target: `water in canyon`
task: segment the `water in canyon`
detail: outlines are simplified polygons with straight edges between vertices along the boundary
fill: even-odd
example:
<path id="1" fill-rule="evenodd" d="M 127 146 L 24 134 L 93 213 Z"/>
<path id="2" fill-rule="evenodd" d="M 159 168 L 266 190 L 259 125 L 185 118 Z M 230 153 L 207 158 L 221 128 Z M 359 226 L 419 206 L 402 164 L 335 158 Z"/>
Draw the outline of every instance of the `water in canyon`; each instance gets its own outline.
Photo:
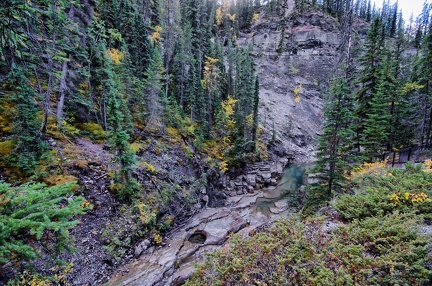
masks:
<path id="1" fill-rule="evenodd" d="M 285 168 L 282 178 L 276 187 L 266 188 L 262 190 L 262 197 L 258 197 L 252 208 L 254 214 L 262 214 L 268 217 L 280 213 L 280 208 L 284 208 L 288 209 L 292 212 L 296 212 L 302 207 L 304 196 L 304 191 L 302 188 L 305 178 L 305 171 L 308 169 L 309 165 L 305 164 L 296 164 Z"/>
<path id="2" fill-rule="evenodd" d="M 206 254 L 223 246 L 231 233 L 241 233 L 246 236 L 251 231 L 263 225 L 270 223 L 275 220 L 297 212 L 301 207 L 304 194 L 302 187 L 305 179 L 305 172 L 309 165 L 291 165 L 285 169 L 282 177 L 277 186 L 264 188 L 252 194 L 245 194 L 229 197 L 225 207 L 215 208 L 205 208 L 200 212 L 189 219 L 185 224 L 174 231 L 166 240 L 165 246 L 152 246 L 147 249 L 134 261 L 120 268 L 111 278 L 107 285 L 137 285 L 144 286 L 181 285 L 193 272 L 196 263 L 203 262 Z"/>

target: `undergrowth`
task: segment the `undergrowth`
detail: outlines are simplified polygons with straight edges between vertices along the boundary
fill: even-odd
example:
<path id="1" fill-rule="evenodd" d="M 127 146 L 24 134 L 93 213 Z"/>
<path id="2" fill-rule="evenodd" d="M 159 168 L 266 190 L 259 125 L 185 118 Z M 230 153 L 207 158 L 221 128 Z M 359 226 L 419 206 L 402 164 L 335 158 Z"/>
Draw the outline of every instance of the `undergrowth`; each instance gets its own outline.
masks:
<path id="1" fill-rule="evenodd" d="M 340 227 L 330 235 L 323 230 L 323 221 L 315 218 L 303 222 L 295 218 L 277 222 L 270 230 L 258 233 L 247 239 L 240 235 L 235 235 L 223 248 L 210 255 L 206 262 L 198 267 L 193 276 L 186 284 L 190 286 L 205 285 L 422 285 L 426 285 L 432 278 L 432 271 L 425 267 L 425 261 L 431 262 L 431 258 L 426 258 L 427 238 L 417 233 L 419 218 L 415 215 L 396 212 L 385 216 L 368 218 L 364 220 L 355 220 L 349 224 Z"/>
<path id="2" fill-rule="evenodd" d="M 278 222 L 269 230 L 252 234 L 248 237 L 240 234 L 235 234 L 223 248 L 208 256 L 204 264 L 197 266 L 192 278 L 185 283 L 190 286 L 201 285 L 432 285 L 432 243 L 430 235 L 421 235 L 419 229 L 424 226 L 424 217 L 429 224 L 432 214 L 432 162 L 427 162 L 423 165 L 408 164 L 404 170 L 386 168 L 384 164 L 365 164 L 354 170 L 350 178 L 351 194 L 346 194 L 334 199 L 332 203 L 342 219 L 334 223 L 334 227 L 328 227 L 328 217 L 292 217 Z"/>

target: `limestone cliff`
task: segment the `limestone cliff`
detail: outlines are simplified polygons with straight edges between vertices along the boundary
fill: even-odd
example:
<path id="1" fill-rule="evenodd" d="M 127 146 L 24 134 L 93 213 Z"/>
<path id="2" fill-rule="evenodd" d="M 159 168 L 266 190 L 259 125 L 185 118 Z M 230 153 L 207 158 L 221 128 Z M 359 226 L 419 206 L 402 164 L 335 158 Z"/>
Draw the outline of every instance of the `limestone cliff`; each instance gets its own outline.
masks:
<path id="1" fill-rule="evenodd" d="M 293 157 L 299 162 L 312 160 L 317 136 L 321 132 L 323 95 L 327 88 L 328 80 L 336 73 L 342 62 L 346 53 L 346 25 L 340 23 L 334 18 L 326 14 L 311 9 L 301 13 L 297 12 L 293 9 L 287 9 L 284 17 L 271 17 L 267 15 L 265 10 L 261 11 L 259 18 L 250 29 L 241 32 L 237 42 L 241 46 L 246 47 L 252 44 L 256 67 L 260 83 L 260 104 L 259 108 L 260 122 L 270 141 L 275 134 L 275 142 L 272 154 L 281 157 Z M 353 23 L 354 33 L 363 36 L 367 31 L 367 24 L 357 20 Z"/>

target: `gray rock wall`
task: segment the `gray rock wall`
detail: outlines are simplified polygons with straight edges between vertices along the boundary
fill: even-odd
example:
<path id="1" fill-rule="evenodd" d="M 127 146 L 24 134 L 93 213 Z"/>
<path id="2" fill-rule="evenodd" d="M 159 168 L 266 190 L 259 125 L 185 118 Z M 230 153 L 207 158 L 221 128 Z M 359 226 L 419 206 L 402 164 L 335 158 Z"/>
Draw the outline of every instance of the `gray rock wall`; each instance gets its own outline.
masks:
<path id="1" fill-rule="evenodd" d="M 259 22 L 249 30 L 239 35 L 237 44 L 244 47 L 252 45 L 256 64 L 256 68 L 260 83 L 260 101 L 259 118 L 269 142 L 274 128 L 279 152 L 278 157 L 286 158 L 293 155 L 296 161 L 301 162 L 311 161 L 313 158 L 317 135 L 321 132 L 323 95 L 326 90 L 329 78 L 335 75 L 344 57 L 343 45 L 344 39 L 342 30 L 337 20 L 320 12 L 310 11 L 300 15 L 290 15 L 283 21 L 274 17 L 270 19 L 261 11 Z M 366 33 L 367 27 L 360 21 L 356 26 L 357 32 Z M 281 41 L 282 36 L 282 50 L 278 51 Z"/>

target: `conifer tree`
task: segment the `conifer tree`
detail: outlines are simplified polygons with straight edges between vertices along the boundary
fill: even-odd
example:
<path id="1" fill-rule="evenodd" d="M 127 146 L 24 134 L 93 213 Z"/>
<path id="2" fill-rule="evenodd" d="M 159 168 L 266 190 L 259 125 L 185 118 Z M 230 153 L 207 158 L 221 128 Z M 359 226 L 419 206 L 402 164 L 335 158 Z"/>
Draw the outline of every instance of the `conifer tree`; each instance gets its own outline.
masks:
<path id="1" fill-rule="evenodd" d="M 353 132 L 351 128 L 352 122 L 351 112 L 353 101 L 347 87 L 344 79 L 338 78 L 331 83 L 328 96 L 325 101 L 324 112 L 324 122 L 322 134 L 319 136 L 319 140 L 316 157 L 317 161 L 310 173 L 314 174 L 314 178 L 315 182 L 311 184 L 308 191 L 309 195 L 309 199 L 308 205 L 312 205 L 329 199 L 336 194 L 344 192 L 346 188 L 346 179 L 345 175 L 349 170 L 349 162 L 353 160 L 352 140 L 353 136 Z"/>
<path id="2" fill-rule="evenodd" d="M 359 61 L 362 67 L 359 73 L 359 77 L 358 81 L 361 85 L 360 88 L 356 94 L 356 100 L 357 104 L 355 109 L 356 121 L 356 144 L 359 152 L 360 152 L 363 133 L 368 116 L 368 113 L 371 107 L 372 99 L 377 92 L 382 66 L 382 61 L 384 57 L 384 49 L 383 44 L 384 38 L 383 31 L 383 27 L 379 18 L 375 18 L 368 33 L 367 39 L 364 45 L 364 54 L 360 57 Z"/>
<path id="3" fill-rule="evenodd" d="M 150 128 L 154 130 L 157 129 L 161 130 L 163 127 L 164 103 L 165 103 L 164 97 L 163 88 L 164 71 L 163 64 L 159 51 L 157 47 L 154 47 L 152 55 L 148 67 L 145 73 L 146 78 L 144 84 L 144 88 L 142 96 L 144 97 L 142 101 L 145 101 L 146 107 L 146 118 L 147 122 L 145 128 L 145 129 Z"/>
<path id="4" fill-rule="evenodd" d="M 364 147 L 363 152 L 363 157 L 370 162 L 374 161 L 376 155 L 382 153 L 385 146 L 385 142 L 387 142 L 390 136 L 390 128 L 389 124 L 390 120 L 390 115 L 388 112 L 388 100 L 386 93 L 385 83 L 382 76 L 376 92 L 371 99 L 371 105 L 367 115 L 367 119 L 364 126 L 363 135 L 361 141 L 361 145 Z"/>
<path id="5" fill-rule="evenodd" d="M 70 183 L 51 187 L 47 187 L 43 184 L 36 184 L 22 185 L 18 187 L 12 187 L 3 182 L 0 182 L 0 265 L 4 264 L 13 259 L 16 262 L 22 260 L 30 260 L 38 256 L 39 251 L 28 242 L 35 239 L 44 245 L 49 246 L 54 242 L 54 249 L 46 248 L 46 250 L 52 250 L 53 254 L 59 253 L 64 250 L 72 250 L 72 241 L 70 236 L 68 230 L 78 224 L 78 220 L 70 221 L 72 217 L 83 213 L 90 208 L 90 204 L 82 197 L 72 197 L 74 188 L 76 188 L 76 184 Z"/>
<path id="6" fill-rule="evenodd" d="M 415 76 L 421 86 L 422 85 L 420 92 L 422 95 L 422 101 L 419 107 L 421 111 L 421 123 L 419 141 L 420 146 L 432 143 L 432 106 L 431 102 L 432 90 L 432 25 L 431 25 L 427 34 L 424 39 L 421 47 L 420 54 Z"/>
<path id="7" fill-rule="evenodd" d="M 36 102 L 36 93 L 34 87 L 30 86 L 30 81 L 22 68 L 12 64 L 12 69 L 9 75 L 9 80 L 8 84 L 12 90 L 11 96 L 15 106 L 15 113 L 12 132 L 16 141 L 16 146 L 14 152 L 11 156 L 10 159 L 15 166 L 24 171 L 26 175 L 32 175 L 39 161 L 47 150 L 47 146 L 43 139 L 43 135 L 40 131 L 40 122 L 37 118 L 38 108 Z"/>
<path id="8" fill-rule="evenodd" d="M 115 157 L 114 162 L 119 164 L 120 170 L 115 173 L 115 183 L 114 190 L 117 191 L 120 198 L 126 201 L 131 200 L 135 193 L 138 187 L 136 180 L 132 176 L 133 165 L 136 159 L 134 154 L 130 147 L 128 142 L 130 138 L 129 132 L 131 128 L 131 117 L 128 111 L 125 100 L 121 91 L 121 85 L 120 80 L 114 68 L 113 64 L 108 57 L 107 60 L 105 71 L 107 77 L 104 85 L 105 93 L 105 98 L 107 102 L 107 127 L 108 131 L 107 136 L 110 147 L 115 151 Z"/>

